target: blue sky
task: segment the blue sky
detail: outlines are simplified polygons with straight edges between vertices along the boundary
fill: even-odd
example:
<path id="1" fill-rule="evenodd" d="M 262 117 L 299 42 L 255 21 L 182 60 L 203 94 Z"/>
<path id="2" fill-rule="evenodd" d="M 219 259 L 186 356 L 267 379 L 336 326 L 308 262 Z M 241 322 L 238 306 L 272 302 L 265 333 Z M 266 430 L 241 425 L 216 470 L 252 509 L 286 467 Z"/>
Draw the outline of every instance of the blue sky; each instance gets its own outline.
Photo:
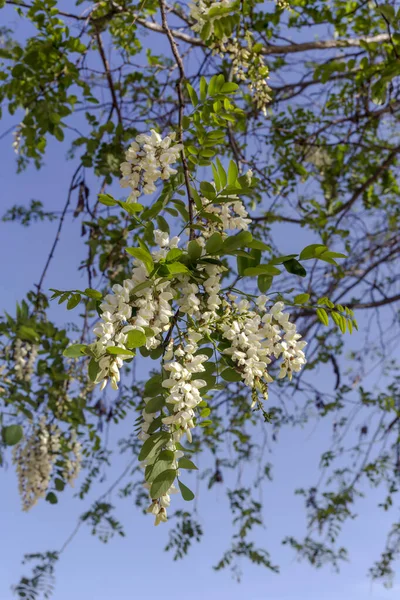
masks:
<path id="1" fill-rule="evenodd" d="M 360 518 L 347 524 L 340 542 L 350 550 L 351 562 L 344 566 L 340 575 L 333 574 L 329 567 L 319 571 L 296 561 L 292 551 L 280 545 L 280 540 L 286 535 L 301 536 L 306 530 L 302 499 L 292 494 L 296 487 L 312 485 L 318 477 L 317 466 L 321 450 L 329 444 L 330 424 L 322 422 L 316 429 L 313 425 L 300 429 L 283 431 L 269 459 L 273 464 L 274 482 L 262 485 L 266 528 L 256 533 L 255 540 L 270 551 L 272 560 L 281 565 L 281 574 L 277 575 L 244 562 L 242 583 L 236 584 L 229 571 L 215 573 L 211 568 L 228 548 L 231 530 L 229 512 L 223 490 L 216 486 L 209 492 L 202 483 L 198 500 L 198 517 L 205 530 L 204 542 L 195 546 L 185 561 L 175 562 L 163 551 L 168 535 L 168 526 L 155 528 L 150 517 L 144 517 L 131 501 L 114 500 L 128 536 L 112 540 L 105 546 L 91 535 L 84 524 L 63 555 L 56 572 L 55 600 L 119 599 L 126 600 L 138 597 L 173 599 L 179 597 L 239 600 L 328 600 L 393 600 L 399 597 L 400 584 L 388 591 L 379 584 L 372 585 L 366 576 L 367 569 L 383 548 L 386 532 L 397 514 L 387 514 L 375 508 L 384 495 L 384 491 L 372 491 L 358 506 Z M 42 501 L 28 513 L 22 513 L 13 468 L 9 465 L 3 469 L 1 502 L 2 530 L 0 549 L 0 600 L 12 599 L 10 588 L 29 567 L 21 567 L 20 561 L 23 553 L 59 549 L 73 530 L 79 515 L 90 506 L 90 498 L 83 502 L 73 498 L 73 491 L 66 491 L 54 507 Z M 20 300 L 38 279 L 50 248 L 57 223 L 36 224 L 27 229 L 15 224 L 0 222 L 1 275 L 0 280 L 0 309 L 13 313 L 16 301 Z M 40 199 L 48 210 L 59 210 L 64 202 L 74 164 L 65 160 L 66 147 L 50 141 L 45 168 L 38 172 L 32 168 L 17 176 L 11 134 L 0 141 L 1 212 L 15 204 L 28 204 L 31 199 Z M 83 246 L 78 225 L 69 214 L 57 253 L 46 278 L 47 287 L 63 289 L 78 288 L 82 285 L 77 270 Z M 297 251 L 304 241 L 303 233 L 286 227 L 280 231 L 283 252 Z M 123 470 L 127 457 L 117 457 L 108 479 L 109 483 Z M 72 317 L 61 308 L 54 306 L 53 313 L 61 323 Z M 0 123 L 0 134 L 19 120 L 6 116 Z M 243 473 L 243 483 L 250 482 L 252 474 Z M 131 423 L 123 423 L 124 433 L 131 431 Z M 115 431 L 111 431 L 111 445 L 116 441 Z M 315 375 L 321 380 L 326 374 Z"/>
<path id="2" fill-rule="evenodd" d="M 211 569 L 228 546 L 231 529 L 229 515 L 223 490 L 215 487 L 210 491 L 201 490 L 198 503 L 199 518 L 206 532 L 203 543 L 194 547 L 186 561 L 174 563 L 162 549 L 167 539 L 167 527 L 154 528 L 150 518 L 146 518 L 128 501 L 120 502 L 118 515 L 126 528 L 127 538 L 111 540 L 106 546 L 93 537 L 84 526 L 64 554 L 57 570 L 55 600 L 83 600 L 90 597 L 100 600 L 112 597 L 124 600 L 138 593 L 156 599 L 161 594 L 167 599 L 189 593 L 192 598 L 203 598 L 206 590 L 209 598 L 242 598 L 244 593 L 249 600 L 319 600 L 322 596 L 328 600 L 360 599 L 369 598 L 391 600 L 398 597 L 399 587 L 386 591 L 378 583 L 371 587 L 365 573 L 382 548 L 391 517 L 374 508 L 383 494 L 370 491 L 367 499 L 360 502 L 361 518 L 345 526 L 342 543 L 351 549 L 351 563 L 343 567 L 341 575 L 332 574 L 329 568 L 317 572 L 305 563 L 297 564 L 291 551 L 280 546 L 281 539 L 286 533 L 301 536 L 305 523 L 301 498 L 293 496 L 295 487 L 311 485 L 316 479 L 318 459 L 321 449 L 328 443 L 330 430 L 327 423 L 321 423 L 314 432 L 312 426 L 299 430 L 284 430 L 269 459 L 273 464 L 274 482 L 263 485 L 265 529 L 256 534 L 256 539 L 271 551 L 272 560 L 281 565 L 281 576 L 244 563 L 242 584 L 236 584 L 228 571 L 216 573 Z M 11 598 L 10 585 L 18 580 L 21 573 L 20 559 L 23 553 L 59 548 L 74 528 L 78 516 L 90 504 L 72 498 L 72 492 L 64 493 L 55 507 L 42 502 L 27 514 L 21 512 L 15 475 L 10 467 L 3 470 L 1 510 L 3 524 L 0 551 L 0 600 Z M 16 303 L 38 279 L 56 229 L 56 224 L 38 224 L 26 229 L 11 223 L 0 223 L 0 250 L 3 257 L 0 282 L 0 308 L 13 312 Z M 37 173 L 33 168 L 17 176 L 10 136 L 1 141 L 2 210 L 14 204 L 28 203 L 31 198 L 41 199 L 49 210 L 57 208 L 63 203 L 73 165 L 65 161 L 64 148 L 51 142 L 45 168 Z M 47 285 L 67 289 L 81 286 L 76 270 L 82 246 L 78 228 L 70 216 L 67 220 L 63 237 L 47 278 Z M 300 243 L 290 235 L 282 235 L 282 241 L 291 239 L 282 250 L 289 251 Z M 126 458 L 117 458 L 112 474 L 115 478 L 124 467 Z M 55 310 L 60 321 L 71 317 L 57 306 Z M 2 131 L 9 127 L 10 121 L 6 118 L 2 124 Z M 201 581 L 207 582 L 206 587 L 199 585 Z M 124 425 L 129 432 L 130 423 Z"/>

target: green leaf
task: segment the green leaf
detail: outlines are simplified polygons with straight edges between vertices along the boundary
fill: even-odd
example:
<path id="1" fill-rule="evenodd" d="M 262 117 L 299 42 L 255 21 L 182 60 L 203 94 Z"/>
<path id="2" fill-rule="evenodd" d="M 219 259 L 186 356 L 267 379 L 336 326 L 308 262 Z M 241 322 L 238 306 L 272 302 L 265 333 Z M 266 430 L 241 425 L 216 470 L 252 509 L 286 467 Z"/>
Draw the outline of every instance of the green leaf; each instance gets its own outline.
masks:
<path id="1" fill-rule="evenodd" d="M 154 454 L 157 449 L 161 446 L 166 444 L 169 440 L 171 436 L 166 432 L 160 432 L 150 436 L 144 443 L 140 451 L 138 456 L 138 460 L 141 461 Z"/>
<path id="2" fill-rule="evenodd" d="M 129 247 L 125 249 L 127 253 L 141 261 L 145 265 L 148 272 L 150 274 L 154 267 L 154 263 L 151 254 L 143 248 L 137 248 Z"/>
<path id="3" fill-rule="evenodd" d="M 247 246 L 248 248 L 255 249 L 263 251 L 269 251 L 271 250 L 270 246 L 259 240 L 257 240 L 253 238 L 252 241 L 247 244 Z"/>
<path id="4" fill-rule="evenodd" d="M 183 253 L 184 252 L 180 249 L 176 248 L 172 248 L 167 254 L 166 256 L 166 260 L 167 262 L 172 261 L 170 262 L 177 260 Z"/>
<path id="5" fill-rule="evenodd" d="M 158 374 L 152 377 L 146 382 L 144 390 L 145 394 L 145 397 L 151 397 L 158 396 L 160 392 L 162 381 L 162 377 Z"/>
<path id="6" fill-rule="evenodd" d="M 328 327 L 329 324 L 329 317 L 325 309 L 321 308 L 318 308 L 316 311 L 317 316 L 321 323 Z"/>
<path id="7" fill-rule="evenodd" d="M 229 165 L 227 179 L 228 185 L 235 185 L 236 183 L 239 172 L 238 173 L 238 168 L 235 162 L 231 160 Z"/>
<path id="8" fill-rule="evenodd" d="M 106 348 L 106 352 L 111 355 L 123 355 L 133 357 L 135 356 L 135 353 L 127 349 L 115 346 L 110 346 Z"/>
<path id="9" fill-rule="evenodd" d="M 324 252 L 328 250 L 329 249 L 325 246 L 320 244 L 312 244 L 303 249 L 299 257 L 300 260 L 306 260 L 310 259 L 317 258 Z"/>
<path id="10" fill-rule="evenodd" d="M 70 358 L 79 358 L 83 356 L 87 347 L 87 345 L 83 344 L 75 344 L 66 348 L 63 353 L 64 356 Z"/>
<path id="11" fill-rule="evenodd" d="M 396 19 L 395 7 L 389 4 L 380 4 L 375 7 L 375 10 L 383 16 L 385 20 L 387 20 L 390 24 L 394 24 Z"/>
<path id="12" fill-rule="evenodd" d="M 207 94 L 207 83 L 206 79 L 202 76 L 200 79 L 199 89 L 200 93 L 200 98 L 201 102 L 204 102 L 206 100 Z"/>
<path id="13" fill-rule="evenodd" d="M 185 457 L 183 457 L 179 460 L 178 464 L 178 468 L 181 469 L 194 470 L 198 470 L 197 466 L 189 459 Z"/>
<path id="14" fill-rule="evenodd" d="M 278 257 L 274 257 L 270 260 L 270 264 L 276 265 L 278 264 L 282 264 L 290 260 L 291 259 L 295 258 L 299 255 L 295 254 L 291 254 L 293 255 L 287 255 Z"/>
<path id="15" fill-rule="evenodd" d="M 152 285 L 152 281 L 150 280 L 146 281 L 145 281 L 139 284 L 132 289 L 131 294 L 133 295 L 140 291 L 149 287 Z"/>
<path id="16" fill-rule="evenodd" d="M 25 341 L 34 342 L 38 342 L 40 338 L 39 334 L 32 328 L 24 325 L 18 328 L 18 337 L 23 340 Z"/>
<path id="17" fill-rule="evenodd" d="M 244 276 L 244 273 L 247 267 L 248 268 L 251 264 L 251 262 L 247 256 L 245 257 L 239 255 L 238 257 L 237 255 L 237 265 L 238 273 L 240 276 Z"/>
<path id="18" fill-rule="evenodd" d="M 101 370 L 99 365 L 95 358 L 92 358 L 89 362 L 88 368 L 88 372 L 90 380 L 93 382 L 96 380 L 97 376 Z"/>
<path id="19" fill-rule="evenodd" d="M 224 242 L 223 241 L 222 236 L 218 233 L 216 232 L 210 236 L 206 242 L 205 248 L 207 253 L 210 254 L 214 254 L 219 252 L 219 251 L 222 247 Z"/>
<path id="20" fill-rule="evenodd" d="M 174 274 L 188 273 L 190 272 L 188 268 L 184 264 L 176 262 L 177 263 L 168 264 L 167 266 L 169 273 Z"/>
<path id="21" fill-rule="evenodd" d="M 162 450 L 154 457 L 154 461 L 146 467 L 145 477 L 148 482 L 152 481 L 163 471 L 170 468 L 175 459 L 175 453 L 170 450 Z"/>
<path id="22" fill-rule="evenodd" d="M 189 256 L 192 261 L 196 261 L 200 258 L 202 253 L 202 249 L 200 245 L 197 241 L 193 240 L 189 242 L 188 247 L 188 252 Z"/>
<path id="23" fill-rule="evenodd" d="M 216 191 L 213 185 L 207 181 L 204 181 L 200 183 L 200 190 L 206 199 L 213 200 L 216 198 Z"/>
<path id="24" fill-rule="evenodd" d="M 225 381 L 232 382 L 238 382 L 242 380 L 242 379 L 241 375 L 234 369 L 232 368 L 228 368 L 223 371 L 222 370 L 221 376 Z"/>
<path id="25" fill-rule="evenodd" d="M 62 492 L 64 489 L 66 484 L 65 483 L 62 479 L 56 478 L 54 482 L 56 490 Z"/>
<path id="26" fill-rule="evenodd" d="M 226 172 L 219 159 L 220 158 L 216 158 L 216 160 L 217 168 L 222 187 L 224 188 L 227 184 L 227 176 Z"/>
<path id="27" fill-rule="evenodd" d="M 294 303 L 297 304 L 303 304 L 307 303 L 310 298 L 310 294 L 304 293 L 300 294 L 299 294 L 294 297 Z"/>
<path id="28" fill-rule="evenodd" d="M 176 469 L 167 469 L 159 474 L 154 480 L 151 486 L 150 491 L 150 495 L 152 499 L 158 498 L 167 493 L 174 481 L 176 477 Z"/>
<path id="29" fill-rule="evenodd" d="M 244 275 L 247 276 L 268 275 L 273 277 L 281 273 L 280 269 L 271 265 L 261 264 L 255 267 L 250 267 L 246 269 Z"/>
<path id="30" fill-rule="evenodd" d="M 81 299 L 81 295 L 77 293 L 71 295 L 67 303 L 67 308 L 68 310 L 72 310 L 74 308 L 79 304 Z"/>
<path id="31" fill-rule="evenodd" d="M 201 409 L 200 416 L 202 418 L 204 418 L 209 416 L 211 412 L 211 409 L 208 407 L 207 407 L 202 410 Z"/>
<path id="32" fill-rule="evenodd" d="M 101 292 L 91 288 L 86 288 L 84 292 L 85 295 L 90 298 L 97 300 L 102 300 L 102 296 Z"/>
<path id="33" fill-rule="evenodd" d="M 21 426 L 13 424 L 15 425 L 4 426 L 2 429 L 2 440 L 5 445 L 12 446 L 16 445 L 23 437 L 23 430 Z"/>
<path id="34" fill-rule="evenodd" d="M 189 84 L 186 85 L 189 95 L 189 96 L 194 107 L 195 107 L 198 105 L 199 101 L 197 94 L 193 87 Z"/>
<path id="35" fill-rule="evenodd" d="M 229 94 L 236 93 L 239 88 L 238 84 L 237 84 L 230 82 L 225 82 L 221 88 L 220 92 L 224 94 Z"/>
<path id="36" fill-rule="evenodd" d="M 223 252 L 231 252 L 237 248 L 246 247 L 252 240 L 252 234 L 247 231 L 242 231 L 236 235 L 230 236 L 224 240 L 223 245 Z"/>
<path id="37" fill-rule="evenodd" d="M 221 180 L 220 182 L 219 174 L 217 168 L 213 163 L 211 166 L 212 168 L 215 185 L 218 192 L 221 191 L 222 187 Z"/>
<path id="38" fill-rule="evenodd" d="M 145 412 L 149 414 L 152 414 L 157 412 L 162 409 L 165 405 L 165 398 L 162 396 L 159 396 L 152 398 L 146 403 L 145 408 Z"/>
<path id="39" fill-rule="evenodd" d="M 58 499 L 55 493 L 53 492 L 49 492 L 46 496 L 45 500 L 51 504 L 56 504 L 58 503 Z"/>
<path id="40" fill-rule="evenodd" d="M 127 333 L 127 340 L 126 344 L 127 348 L 138 348 L 145 345 L 146 343 L 146 335 L 142 331 L 136 330 L 132 330 Z"/>
<path id="41" fill-rule="evenodd" d="M 372 85 L 371 90 L 371 99 L 374 104 L 381 105 L 385 103 L 387 95 L 388 79 L 383 77 L 378 81 Z"/>
<path id="42" fill-rule="evenodd" d="M 179 480 L 178 481 L 179 487 L 183 498 L 185 501 L 189 501 L 193 500 L 195 496 L 193 492 Z"/>
<path id="43" fill-rule="evenodd" d="M 258 276 L 258 288 L 262 294 L 265 294 L 267 291 L 271 286 L 273 281 L 273 277 L 266 275 L 262 275 Z"/>
<path id="44" fill-rule="evenodd" d="M 99 202 L 107 206 L 113 206 L 117 205 L 117 201 L 109 194 L 99 194 L 98 197 Z"/>
<path id="45" fill-rule="evenodd" d="M 145 208 L 142 204 L 135 202 L 130 202 L 130 203 L 122 201 L 117 201 L 118 205 L 124 210 L 130 214 L 134 215 L 136 213 L 141 211 Z"/>
<path id="46" fill-rule="evenodd" d="M 285 268 L 289 273 L 297 275 L 301 277 L 306 277 L 307 273 L 305 269 L 301 264 L 300 262 L 295 259 L 291 258 L 293 259 L 288 260 L 283 263 L 283 265 Z"/>

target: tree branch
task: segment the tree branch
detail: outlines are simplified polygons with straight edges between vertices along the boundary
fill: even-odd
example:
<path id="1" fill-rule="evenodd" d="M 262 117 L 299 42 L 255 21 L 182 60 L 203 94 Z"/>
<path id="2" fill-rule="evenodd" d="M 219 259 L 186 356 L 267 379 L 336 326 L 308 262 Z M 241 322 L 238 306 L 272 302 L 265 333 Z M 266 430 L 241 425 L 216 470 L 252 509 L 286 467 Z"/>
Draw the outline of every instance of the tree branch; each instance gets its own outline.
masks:
<path id="1" fill-rule="evenodd" d="M 39 282 L 36 286 L 38 294 L 40 292 L 49 266 L 54 255 L 55 250 L 58 244 L 65 217 L 66 216 L 71 199 L 72 192 L 77 186 L 76 179 L 78 174 L 82 167 L 81 163 L 74 173 L 72 177 L 68 193 L 66 202 L 64 208 L 60 217 L 59 223 L 54 241 L 49 254 L 44 268 L 41 275 Z"/>
<path id="2" fill-rule="evenodd" d="M 164 0 L 159 0 L 160 9 L 162 20 L 162 27 L 168 38 L 172 52 L 179 70 L 179 77 L 176 85 L 177 89 L 179 108 L 179 134 L 180 142 L 183 143 L 183 114 L 185 105 L 183 95 L 182 84 L 185 79 L 184 65 L 174 38 L 172 34 L 167 21 L 165 4 Z M 190 184 L 189 171 L 184 150 L 183 148 L 180 153 L 183 167 L 185 182 L 188 198 L 188 208 L 190 227 L 189 239 L 192 240 L 194 236 L 193 223 L 193 219 L 194 211 L 193 206 L 194 204 L 190 189 Z"/>
<path id="3" fill-rule="evenodd" d="M 388 34 L 379 34 L 374 36 L 365 36 L 357 38 L 338 40 L 330 40 L 309 42 L 286 44 L 288 45 L 268 45 L 263 48 L 262 53 L 266 55 L 298 53 L 309 50 L 318 50 L 353 47 L 360 47 L 362 43 L 382 43 L 390 39 Z M 173 37 L 186 42 L 192 45 L 206 47 L 207 45 L 199 38 L 191 36 L 181 31 L 174 29 L 170 29 L 170 32 Z M 160 33 L 167 33 L 161 25 L 141 19 L 137 19 L 137 23 L 150 30 Z"/>
<path id="4" fill-rule="evenodd" d="M 110 91 L 112 98 L 113 105 L 117 113 L 119 123 L 122 127 L 123 122 L 114 84 L 111 73 L 109 63 L 105 54 L 104 48 L 100 34 L 97 30 L 95 35 L 99 50 L 105 73 L 108 83 Z"/>

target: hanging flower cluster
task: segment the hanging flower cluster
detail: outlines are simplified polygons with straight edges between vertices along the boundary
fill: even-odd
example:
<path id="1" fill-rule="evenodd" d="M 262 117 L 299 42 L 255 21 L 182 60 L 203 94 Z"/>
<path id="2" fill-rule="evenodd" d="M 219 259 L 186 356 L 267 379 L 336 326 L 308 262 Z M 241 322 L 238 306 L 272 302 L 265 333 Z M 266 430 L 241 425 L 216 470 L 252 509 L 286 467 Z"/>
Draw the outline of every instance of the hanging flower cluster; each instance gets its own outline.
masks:
<path id="1" fill-rule="evenodd" d="M 219 232 L 223 238 L 227 236 L 229 232 L 247 230 L 251 222 L 247 211 L 242 201 L 235 195 L 229 195 L 228 197 L 233 198 L 231 202 L 227 201 L 222 204 L 216 204 L 206 198 L 202 197 L 203 209 L 202 214 L 204 217 L 206 227 L 197 238 L 197 241 L 203 246 L 206 240 L 214 233 Z M 219 220 L 213 221 L 207 220 L 207 216 L 211 214 L 217 216 Z M 249 169 L 247 174 L 250 181 L 252 173 Z"/>
<path id="2" fill-rule="evenodd" d="M 12 146 L 16 155 L 20 154 L 21 145 L 22 139 L 22 130 L 25 126 L 23 122 L 21 122 L 15 129 L 13 132 L 13 141 Z"/>
<path id="3" fill-rule="evenodd" d="M 136 202 L 141 193 L 147 194 L 151 194 L 156 191 L 155 183 L 160 179 L 166 180 L 178 172 L 170 166 L 177 161 L 183 145 L 178 143 L 174 143 L 175 137 L 175 133 L 170 134 L 163 139 L 155 130 L 151 130 L 151 135 L 142 134 L 138 135 L 126 153 L 126 161 L 122 163 L 120 167 L 122 175 L 120 182 L 122 188 L 131 187 L 131 193 L 126 202 Z"/>
<path id="4" fill-rule="evenodd" d="M 303 350 L 307 342 L 301 341 L 301 335 L 297 333 L 296 326 L 289 321 L 289 315 L 282 312 L 284 307 L 283 302 L 277 302 L 268 311 L 265 306 L 269 299 L 262 295 L 257 299 L 256 303 L 258 310 L 252 310 L 248 301 L 243 299 L 237 302 L 235 297 L 231 296 L 232 302 L 225 307 L 225 313 L 219 326 L 224 338 L 230 342 L 230 347 L 224 351 L 233 361 L 245 384 L 253 389 L 258 388 L 263 394 L 265 399 L 268 399 L 268 389 L 267 384 L 273 381 L 267 369 L 273 358 L 278 359 L 282 356 L 283 360 L 278 378 L 282 378 L 287 375 L 290 380 L 293 372 L 298 372 L 306 362 Z"/>
<path id="5" fill-rule="evenodd" d="M 136 258 L 131 278 L 124 280 L 123 285 L 115 284 L 112 289 L 113 294 L 108 294 L 100 306 L 102 313 L 102 320 L 96 325 L 94 332 L 98 337 L 100 346 L 99 351 L 101 356 L 98 362 L 100 370 L 95 381 L 100 382 L 102 390 L 109 380 L 113 389 L 118 389 L 118 383 L 121 377 L 119 371 L 123 364 L 124 360 L 129 360 L 134 354 L 128 349 L 136 346 L 134 339 L 139 332 L 139 337 L 147 335 L 145 343 L 147 349 L 155 349 L 162 343 L 162 333 L 168 330 L 170 325 L 170 320 L 173 314 L 170 302 L 174 295 L 169 281 L 165 281 L 161 278 L 149 279 L 149 267 L 140 260 Z M 172 247 L 176 247 L 178 238 L 174 238 L 171 242 L 163 237 L 162 247 L 153 253 L 153 257 L 158 259 Z M 113 348 L 127 350 L 126 354 L 121 353 L 113 355 L 106 349 Z M 162 237 L 162 232 L 156 230 L 156 236 Z"/>
<path id="6" fill-rule="evenodd" d="M 240 81 L 247 82 L 249 90 L 253 98 L 256 108 L 266 114 L 266 110 L 271 98 L 270 93 L 271 91 L 267 81 L 269 70 L 260 51 L 262 47 L 261 44 L 255 44 L 251 31 L 247 31 L 244 37 L 247 45 L 243 46 L 242 41 L 235 38 L 223 41 L 219 41 L 213 44 L 214 53 L 228 60 L 232 67 L 233 75 Z"/>
<path id="7" fill-rule="evenodd" d="M 19 490 L 22 500 L 23 510 L 27 511 L 35 505 L 39 499 L 45 497 L 50 483 L 55 462 L 59 460 L 63 442 L 64 442 L 62 432 L 56 424 L 48 424 L 44 415 L 38 424 L 33 430 L 30 436 L 26 437 L 13 448 L 13 461 L 15 465 L 19 483 Z M 71 438 L 71 445 L 67 454 L 67 460 L 64 473 L 66 481 L 72 484 L 79 472 L 81 460 L 80 444 L 75 438 Z"/>
<path id="8" fill-rule="evenodd" d="M 252 406 L 268 398 L 268 386 L 273 380 L 268 368 L 279 360 L 279 378 L 290 377 L 307 362 L 303 351 L 305 345 L 281 302 L 272 303 L 266 296 L 242 298 L 222 290 L 222 279 L 227 269 L 220 257 L 253 241 L 252 235 L 247 230 L 251 221 L 240 196 L 252 187 L 252 171 L 240 177 L 234 162 L 227 174 L 217 160 L 215 183 L 204 182 L 202 198 L 196 193 L 196 210 L 187 233 L 189 240 L 185 242 L 159 229 L 153 230 L 154 244 L 151 250 L 140 240 L 138 248 L 126 249 L 134 258 L 131 276 L 113 287 L 100 304 L 101 318 L 93 330 L 98 340 L 87 349 L 92 361 L 91 379 L 104 390 L 108 382 L 117 391 L 123 364 L 134 359 L 136 349 L 141 347 L 161 358 L 161 374 L 151 392 L 146 393 L 138 437 L 143 443 L 139 456 L 150 498 L 148 512 L 154 515 L 156 525 L 167 520 L 167 511 L 177 480 L 184 499 L 191 499 L 193 495 L 180 480 L 181 470 L 197 468 L 184 454 L 181 441 L 184 436 L 190 444 L 199 416 L 199 407 L 218 381 L 213 374 L 216 365 L 208 359 L 215 354 L 222 379 L 241 382 L 251 390 Z M 162 138 L 153 131 L 150 136 L 139 135 L 127 153 L 128 163 L 123 163 L 124 184 L 132 188 L 130 199 L 136 201 L 140 194 L 154 192 L 154 182 L 160 177 L 166 179 L 177 171 L 169 166 L 177 160 L 182 145 L 171 145 L 174 135 Z M 42 432 L 38 452 L 42 462 L 47 462 L 43 478 L 34 488 L 35 494 L 24 492 L 28 503 L 46 487 L 51 471 L 47 447 L 48 437 Z M 69 463 L 64 474 L 67 481 L 75 476 L 74 465 Z M 16 452 L 17 459 L 26 447 L 22 446 Z M 22 466 L 28 460 L 25 455 L 19 462 Z M 26 487 L 26 478 L 22 478 L 22 490 Z M 251 255 L 239 250 L 246 258 Z M 256 242 L 255 249 L 263 242 Z"/>
<path id="9" fill-rule="evenodd" d="M 36 345 L 25 342 L 18 338 L 15 341 L 13 350 L 14 368 L 16 379 L 29 382 L 33 374 L 38 350 Z"/>

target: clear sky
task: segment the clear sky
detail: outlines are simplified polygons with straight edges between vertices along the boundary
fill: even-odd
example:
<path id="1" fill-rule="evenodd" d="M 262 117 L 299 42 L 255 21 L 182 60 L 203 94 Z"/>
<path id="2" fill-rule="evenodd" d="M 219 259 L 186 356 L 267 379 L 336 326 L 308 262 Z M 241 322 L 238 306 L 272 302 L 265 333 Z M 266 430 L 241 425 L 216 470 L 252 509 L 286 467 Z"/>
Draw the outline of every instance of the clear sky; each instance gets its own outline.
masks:
<path id="1" fill-rule="evenodd" d="M 209 492 L 201 482 L 198 503 L 198 518 L 205 530 L 203 542 L 193 547 L 186 559 L 175 563 L 163 549 L 167 541 L 169 525 L 154 528 L 151 517 L 144 517 L 130 500 L 112 499 L 118 507 L 117 515 L 123 523 L 127 534 L 125 538 L 115 538 L 105 545 L 92 536 L 86 525 L 82 527 L 63 555 L 56 571 L 55 600 L 130 600 L 134 598 L 165 599 L 182 598 L 218 600 L 322 600 L 394 600 L 400 596 L 400 583 L 388 591 L 379 584 L 371 585 L 365 573 L 383 549 L 386 532 L 397 514 L 385 513 L 375 507 L 382 499 L 383 491 L 369 491 L 367 497 L 358 504 L 359 519 L 346 524 L 340 543 L 349 548 L 351 561 L 342 567 L 341 575 L 334 574 L 329 567 L 318 571 L 303 563 L 298 563 L 290 549 L 281 546 L 280 540 L 286 535 L 302 536 L 306 530 L 302 498 L 294 495 L 294 488 L 312 485 L 318 477 L 317 467 L 321 450 L 329 444 L 330 425 L 323 422 L 317 427 L 283 431 L 269 459 L 273 464 L 274 482 L 262 484 L 266 528 L 257 532 L 255 540 L 270 551 L 272 562 L 280 564 L 281 574 L 277 575 L 243 561 L 243 582 L 237 584 L 228 570 L 216 573 L 212 569 L 229 545 L 231 531 L 230 516 L 223 490 L 216 486 Z M 98 490 L 83 502 L 73 498 L 73 490 L 60 494 L 58 504 L 54 506 L 42 501 L 27 514 L 21 512 L 16 479 L 12 466 L 6 465 L 2 470 L 0 566 L 0 600 L 12 599 L 10 588 L 29 567 L 22 567 L 20 561 L 24 553 L 59 549 L 74 529 L 78 517 L 98 494 Z M 57 224 L 37 224 L 27 229 L 15 224 L 0 222 L 0 309 L 14 313 L 16 301 L 20 300 L 38 279 L 50 248 Z M 11 134 L 0 141 L 1 214 L 14 204 L 28 204 L 31 199 L 40 199 L 48 210 L 60 210 L 64 201 L 75 163 L 65 161 L 66 146 L 51 142 L 43 171 L 30 169 L 17 176 Z M 83 246 L 77 224 L 69 214 L 56 256 L 47 275 L 47 287 L 66 289 L 81 287 L 77 269 Z M 284 229 L 282 235 L 282 252 L 297 251 L 304 240 L 291 229 Z M 107 480 L 110 484 L 129 460 L 123 456 L 117 459 Z M 0 123 L 0 135 L 19 120 L 6 115 Z M 61 308 L 55 307 L 53 313 L 61 323 L 72 317 Z M 115 432 L 111 430 L 110 445 L 115 442 Z M 250 482 L 250 477 L 243 473 L 243 484 Z M 125 432 L 131 431 L 131 423 L 124 423 Z"/>

